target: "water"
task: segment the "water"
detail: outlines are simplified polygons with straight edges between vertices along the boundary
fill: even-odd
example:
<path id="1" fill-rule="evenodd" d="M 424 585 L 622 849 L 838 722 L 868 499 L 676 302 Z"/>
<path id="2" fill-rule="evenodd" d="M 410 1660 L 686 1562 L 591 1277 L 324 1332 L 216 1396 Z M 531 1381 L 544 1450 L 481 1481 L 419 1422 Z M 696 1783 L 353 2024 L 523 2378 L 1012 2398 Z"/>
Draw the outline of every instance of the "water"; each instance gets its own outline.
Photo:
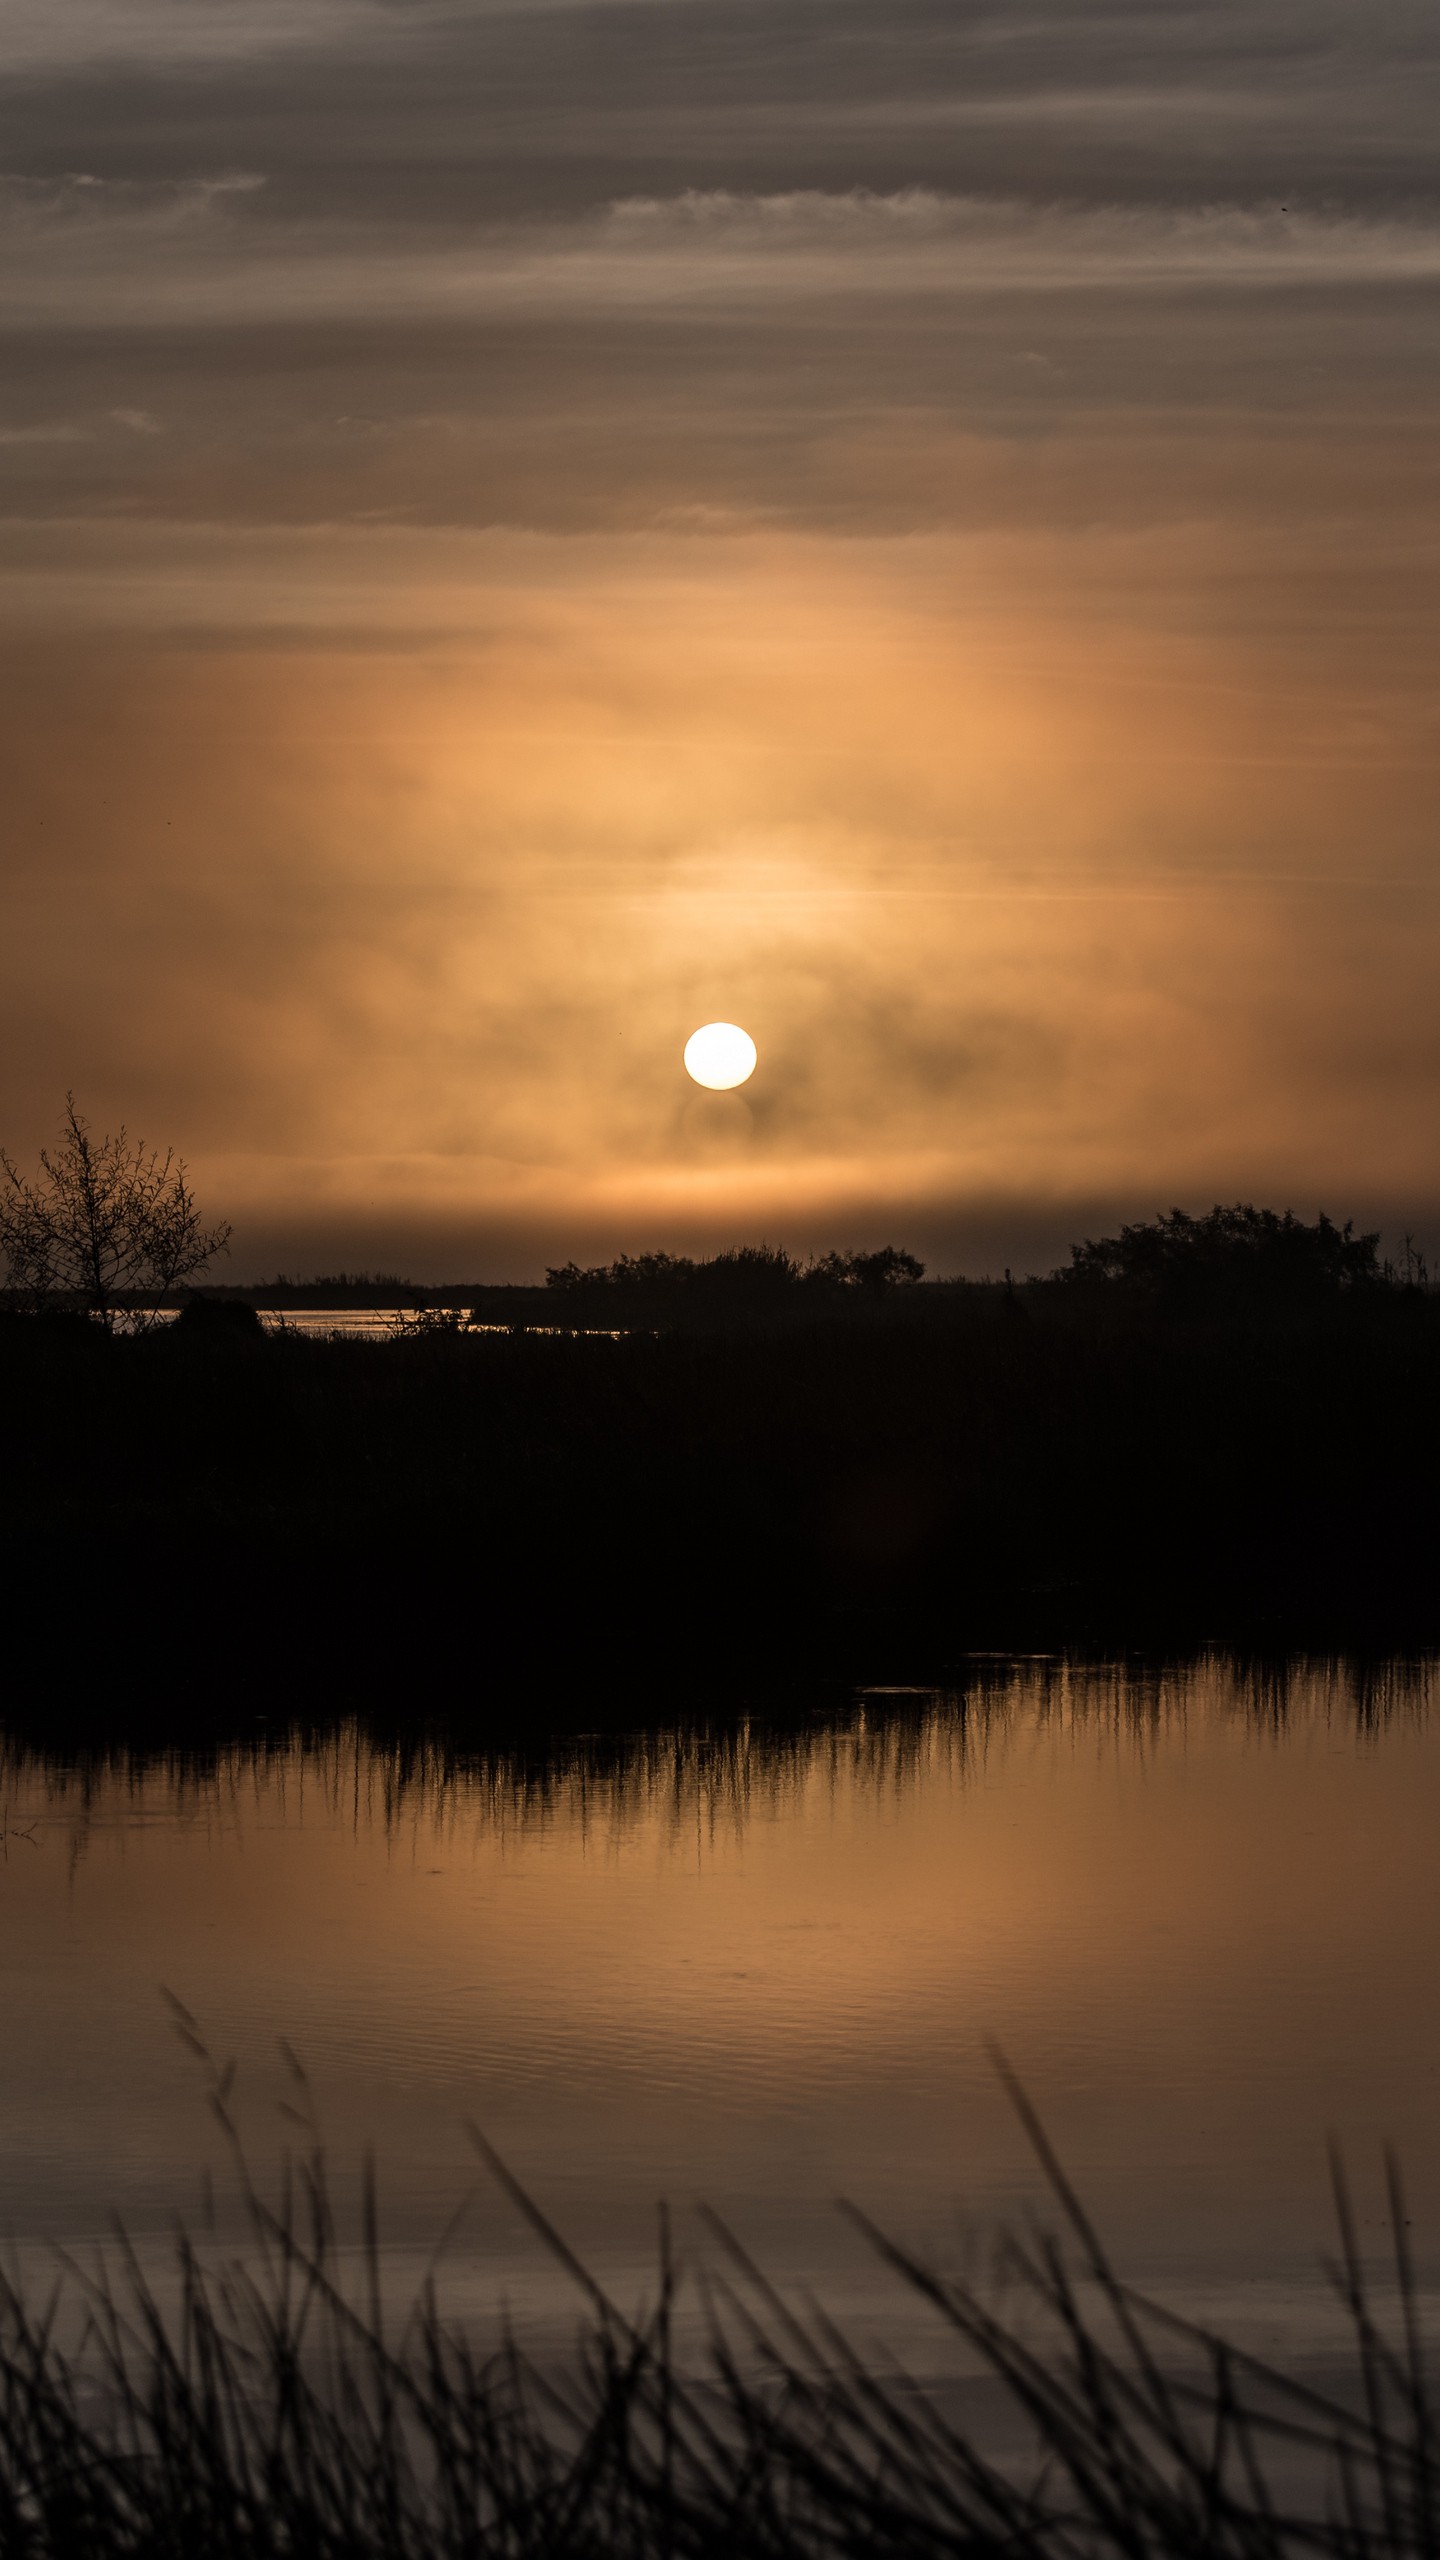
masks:
<path id="1" fill-rule="evenodd" d="M 1342 2142 L 1356 2179 L 1366 2248 L 1382 2246 L 1380 2144 L 1391 2138 L 1405 2162 L 1426 2284 L 1440 2227 L 1440 1735 L 1431 1669 L 1301 1669 L 1277 1684 L 1214 1662 L 1158 1678 L 1041 1663 L 977 1666 L 963 1695 L 869 1697 L 818 1724 L 572 1749 L 543 1773 L 428 1748 L 402 1757 L 348 1730 L 322 1745 L 233 1750 L 206 1766 L 48 1763 L 12 1747 L 0 1767 L 0 2226 L 24 2242 L 98 2238 L 117 2207 L 146 2251 L 225 2174 L 200 2066 L 174 2034 L 160 1986 L 187 2004 L 219 2060 L 235 2060 L 238 2120 L 262 2170 L 300 2135 L 280 2040 L 304 2061 L 344 2203 L 366 2146 L 374 2147 L 394 2278 L 406 2284 L 477 2173 L 465 2119 L 479 2123 L 606 2282 L 637 2293 L 653 2260 L 656 2199 L 670 2199 L 685 2247 L 707 2247 L 693 2207 L 713 2205 L 782 2281 L 813 2283 L 858 2329 L 894 2327 L 893 2288 L 833 2205 L 843 2194 L 910 2243 L 972 2265 L 999 2221 L 1049 2208 L 988 2050 L 1002 2045 L 1128 2273 L 1264 2345 L 1314 2351 L 1334 2329 L 1316 2259 L 1331 2234 L 1325 2137 Z M 513 2208 L 483 2178 L 450 2248 L 451 2289 L 470 2310 L 507 2294 L 523 2327 L 570 2318 L 558 2282 Z"/>
<path id="2" fill-rule="evenodd" d="M 427 1311 L 416 1307 L 345 1306 L 330 1308 L 259 1309 L 259 1320 L 266 1332 L 284 1332 L 327 1339 L 336 1335 L 379 1342 L 391 1341 L 397 1333 L 422 1322 Z M 178 1310 L 162 1309 L 152 1321 L 162 1325 L 174 1322 Z M 132 1322 L 123 1311 L 114 1320 L 116 1331 L 124 1333 L 133 1329 Z M 510 1329 L 497 1323 L 474 1326 L 475 1331 L 501 1333 Z"/>
<path id="3" fill-rule="evenodd" d="M 414 1323 L 421 1312 L 413 1308 L 344 1307 L 328 1309 L 261 1310 L 260 1321 L 266 1331 L 281 1331 L 326 1337 L 338 1334 L 379 1341 L 391 1339 L 406 1323 Z"/>
<path id="4" fill-rule="evenodd" d="M 414 1307 L 345 1306 L 332 1308 L 259 1309 L 259 1319 L 264 1330 L 327 1339 L 338 1336 L 382 1343 L 434 1319 L 437 1311 Z M 583 1333 L 619 1340 L 635 1329 L 527 1324 L 523 1330 L 532 1333 Z M 507 1334 L 513 1327 L 499 1322 L 470 1322 L 465 1329 L 474 1333 Z M 132 1330 L 132 1323 L 123 1312 L 115 1318 L 115 1329 L 121 1333 Z M 155 1321 L 163 1325 L 175 1321 L 176 1310 L 162 1310 Z"/>

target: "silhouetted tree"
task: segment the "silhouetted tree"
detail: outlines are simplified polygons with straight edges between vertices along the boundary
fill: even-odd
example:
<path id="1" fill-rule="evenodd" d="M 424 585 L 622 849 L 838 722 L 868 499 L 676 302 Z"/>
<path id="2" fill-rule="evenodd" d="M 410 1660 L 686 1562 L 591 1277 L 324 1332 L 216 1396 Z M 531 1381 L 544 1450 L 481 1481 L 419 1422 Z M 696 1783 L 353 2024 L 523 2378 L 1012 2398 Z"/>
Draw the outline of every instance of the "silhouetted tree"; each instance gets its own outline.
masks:
<path id="1" fill-rule="evenodd" d="M 749 1297 L 792 1287 L 800 1275 L 799 1265 L 783 1249 L 762 1245 L 737 1247 L 700 1261 L 659 1251 L 633 1256 L 624 1253 L 610 1265 L 583 1268 L 574 1263 L 546 1269 L 546 1286 L 555 1291 L 621 1292 L 674 1301 L 686 1298 Z"/>
<path id="2" fill-rule="evenodd" d="M 745 1301 L 766 1300 L 791 1291 L 801 1274 L 797 1262 L 781 1248 L 765 1245 L 730 1248 L 695 1266 L 695 1281 L 702 1294 Z"/>
<path id="3" fill-rule="evenodd" d="M 657 1251 L 634 1257 L 624 1253 L 610 1265 L 580 1267 L 573 1259 L 564 1266 L 546 1267 L 546 1287 L 555 1291 L 628 1289 L 657 1284 L 674 1286 L 695 1272 L 694 1261 Z"/>
<path id="4" fill-rule="evenodd" d="M 831 1252 L 811 1263 L 805 1276 L 812 1281 L 859 1288 L 877 1293 L 898 1285 L 912 1285 L 924 1277 L 925 1264 L 906 1250 L 888 1245 L 870 1252 Z"/>
<path id="5" fill-rule="evenodd" d="M 97 1140 L 67 1093 L 61 1141 L 53 1153 L 41 1150 L 39 1178 L 28 1182 L 0 1149 L 0 1245 L 6 1254 L 11 1288 L 25 1304 L 40 1308 L 60 1297 L 77 1297 L 109 1328 L 120 1303 L 129 1304 L 138 1329 L 152 1322 L 164 1297 L 195 1275 L 229 1242 L 230 1225 L 203 1226 L 183 1165 L 170 1150 L 162 1156 L 129 1139 L 125 1129 Z"/>
<path id="6" fill-rule="evenodd" d="M 753 1303 L 786 1294 L 802 1284 L 808 1288 L 859 1288 L 875 1292 L 922 1279 L 925 1265 L 908 1251 L 890 1245 L 868 1253 L 833 1251 L 803 1266 L 783 1248 L 763 1244 L 730 1248 L 701 1261 L 660 1252 L 621 1256 L 609 1265 L 584 1268 L 573 1262 L 546 1270 L 546 1287 L 559 1292 L 629 1292 L 668 1302 L 708 1305 L 720 1300 Z"/>
<path id="7" fill-rule="evenodd" d="M 1381 1282 L 1377 1233 L 1355 1235 L 1351 1220 L 1341 1228 L 1322 1212 L 1311 1225 L 1286 1212 L 1218 1204 L 1202 1218 L 1177 1210 L 1123 1227 L 1117 1236 L 1088 1239 L 1071 1247 L 1071 1264 L 1054 1277 L 1073 1284 L 1100 1283 L 1120 1287 L 1160 1304 L 1181 1307 L 1236 1301 L 1287 1303 L 1322 1300 Z"/>

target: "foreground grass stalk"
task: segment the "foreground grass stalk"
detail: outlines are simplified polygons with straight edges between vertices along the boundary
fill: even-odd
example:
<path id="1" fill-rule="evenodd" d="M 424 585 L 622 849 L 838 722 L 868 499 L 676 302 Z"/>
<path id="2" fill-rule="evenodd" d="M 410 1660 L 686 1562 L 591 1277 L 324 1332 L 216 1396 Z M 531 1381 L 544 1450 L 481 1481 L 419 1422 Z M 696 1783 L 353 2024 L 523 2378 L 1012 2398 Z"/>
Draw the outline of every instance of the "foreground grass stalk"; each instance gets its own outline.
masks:
<path id="1" fill-rule="evenodd" d="M 364 2176 L 360 2283 L 347 2294 L 323 2156 L 297 2068 L 310 2152 L 270 2205 L 249 2176 L 219 2074 L 211 2098 L 233 2147 L 250 2237 L 242 2257 L 217 2265 L 182 2231 L 176 2245 L 177 2304 L 165 2309 L 125 2240 L 99 2274 L 70 2265 L 41 2300 L 13 2276 L 0 2277 L 0 2553 L 13 2560 L 583 2560 L 922 2560 L 949 2553 L 993 2560 L 1158 2560 L 1158 2554 L 1241 2560 L 1408 2560 L 1438 2553 L 1434 2424 L 1399 2177 L 1390 2166 L 1396 2336 L 1375 2303 L 1337 2172 L 1341 2258 L 1333 2277 L 1354 2341 L 1354 2396 L 1333 2396 L 1146 2300 L 1119 2279 L 1018 2088 L 1010 2091 L 1048 2175 L 1064 2238 L 1010 2246 L 1003 2310 L 854 2217 L 901 2285 L 922 2299 L 1022 2426 L 1029 2452 L 998 2459 L 891 2359 L 862 2356 L 822 2309 L 796 2309 L 717 2222 L 720 2264 L 706 2275 L 707 2351 L 685 2365 L 674 2342 L 677 2272 L 663 2221 L 656 2302 L 632 2319 L 621 2311 L 479 2134 L 485 2165 L 580 2292 L 589 2326 L 566 2370 L 540 2369 L 510 2335 L 487 2357 L 443 2316 L 432 2269 L 401 2325 L 386 2313 L 374 2178 Z"/>

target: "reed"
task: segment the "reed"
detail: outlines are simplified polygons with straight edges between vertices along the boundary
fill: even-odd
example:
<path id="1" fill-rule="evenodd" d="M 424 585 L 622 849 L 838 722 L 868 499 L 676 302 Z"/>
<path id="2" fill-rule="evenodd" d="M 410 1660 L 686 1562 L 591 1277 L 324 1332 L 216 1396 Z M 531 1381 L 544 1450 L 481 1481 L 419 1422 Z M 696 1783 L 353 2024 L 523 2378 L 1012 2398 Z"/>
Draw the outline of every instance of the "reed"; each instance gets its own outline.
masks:
<path id="1" fill-rule="evenodd" d="M 1383 2317 L 1362 2266 L 1342 2178 L 1336 2179 L 1341 2254 L 1333 2272 L 1354 2344 L 1354 2393 L 1327 2393 L 1140 2296 L 1120 2279 L 1018 2089 L 1011 2094 L 1051 2181 L 1057 2236 L 1008 2243 L 1004 2293 L 948 2278 L 855 2217 L 900 2284 L 920 2297 L 1023 2423 L 1031 2454 L 1000 2459 L 894 2365 L 858 2353 L 821 2309 L 795 2309 L 718 2224 L 719 2265 L 708 2281 L 708 2345 L 700 2357 L 676 2349 L 677 2273 L 665 2225 L 650 2307 L 631 2317 L 605 2291 L 478 2133 L 484 2163 L 574 2283 L 584 2305 L 584 2340 L 563 2372 L 532 2362 L 513 2339 L 483 2356 L 443 2314 L 433 2278 L 397 2324 L 387 2316 L 373 2185 L 365 2190 L 360 2279 L 347 2276 L 318 2142 L 267 2200 L 249 2174 L 219 2073 L 211 2098 L 230 2139 L 248 2225 L 243 2252 L 217 2265 L 185 2231 L 176 2239 L 178 2290 L 166 2308 L 125 2243 L 98 2274 L 67 2264 L 43 2301 L 13 2275 L 0 2283 L 0 2547 L 10 2560 L 206 2559 L 513 2560 L 842 2560 L 842 2555 L 1033 2554 L 1040 2560 L 1161 2555 L 1421 2555 L 1440 2548 L 1440 2472 L 1403 2199 L 1392 2169 L 1393 2296 Z"/>

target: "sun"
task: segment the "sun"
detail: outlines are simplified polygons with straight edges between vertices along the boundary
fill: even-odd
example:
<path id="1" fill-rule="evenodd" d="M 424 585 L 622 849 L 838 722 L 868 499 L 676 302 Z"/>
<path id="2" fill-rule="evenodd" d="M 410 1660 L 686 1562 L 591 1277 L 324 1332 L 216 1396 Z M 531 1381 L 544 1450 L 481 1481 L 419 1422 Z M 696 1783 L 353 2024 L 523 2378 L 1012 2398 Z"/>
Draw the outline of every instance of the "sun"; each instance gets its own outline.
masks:
<path id="1" fill-rule="evenodd" d="M 694 1082 L 713 1090 L 728 1090 L 743 1084 L 753 1073 L 758 1059 L 755 1043 L 743 1029 L 728 1022 L 711 1022 L 694 1031 L 684 1047 L 684 1066 Z"/>

